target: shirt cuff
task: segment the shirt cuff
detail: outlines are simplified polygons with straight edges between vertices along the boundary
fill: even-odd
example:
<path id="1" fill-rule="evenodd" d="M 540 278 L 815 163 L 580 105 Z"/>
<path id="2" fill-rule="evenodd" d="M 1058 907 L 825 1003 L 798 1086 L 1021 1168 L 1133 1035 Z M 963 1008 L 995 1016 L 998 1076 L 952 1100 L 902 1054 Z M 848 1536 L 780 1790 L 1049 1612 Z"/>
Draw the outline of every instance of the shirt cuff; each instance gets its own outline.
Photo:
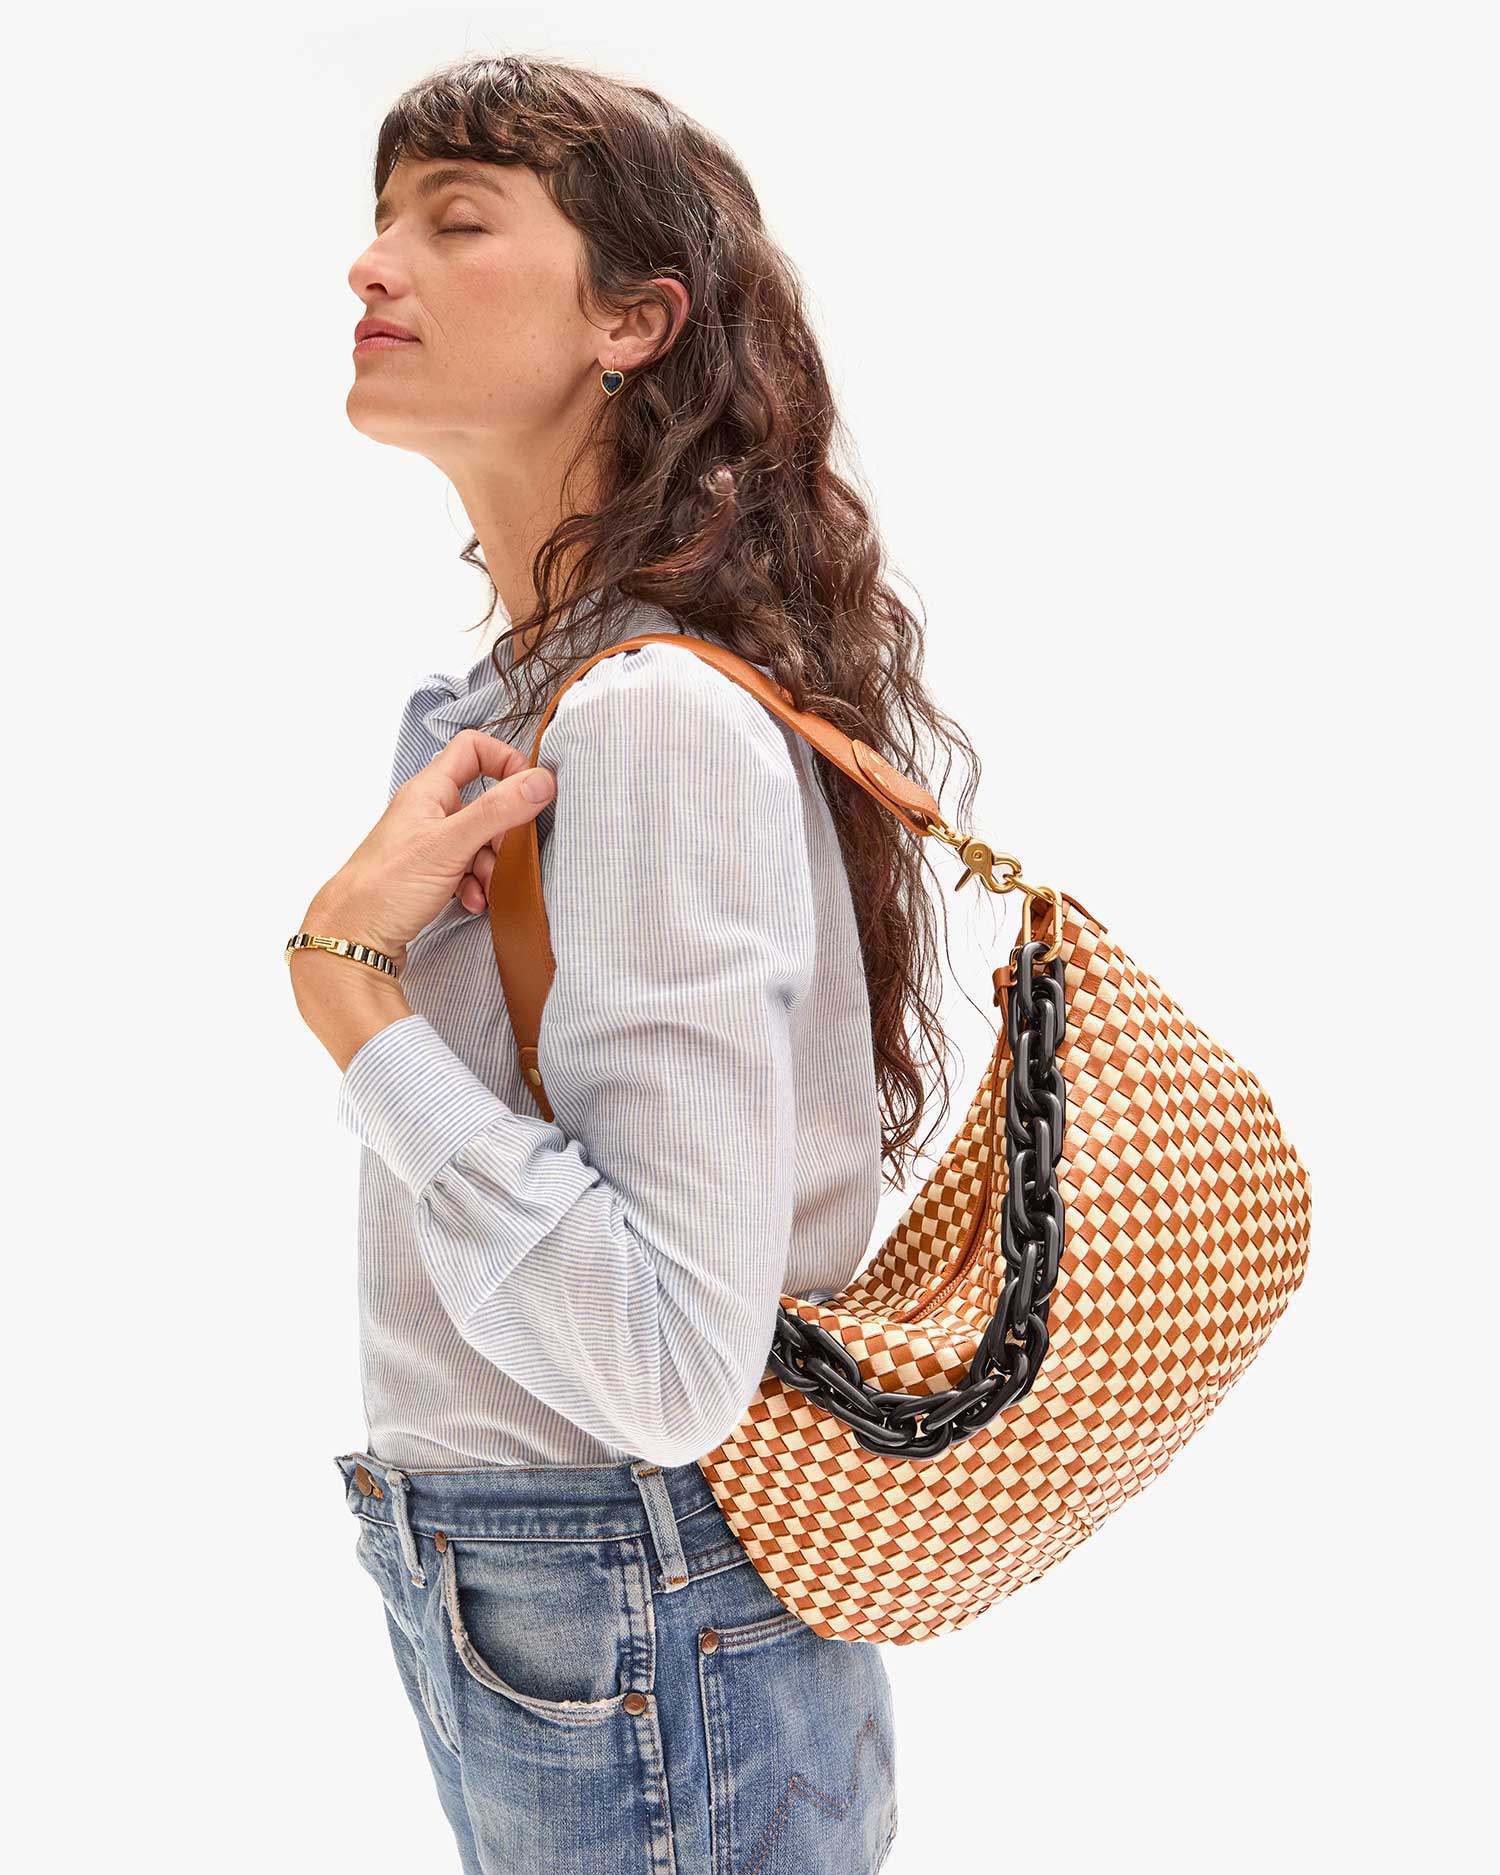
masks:
<path id="1" fill-rule="evenodd" d="M 436 1174 L 473 1136 L 502 1116 L 520 1117 L 455 1054 L 424 1016 L 414 1013 L 388 1024 L 363 1043 L 347 1065 L 339 1084 L 337 1121 L 375 1151 L 419 1198 Z"/>

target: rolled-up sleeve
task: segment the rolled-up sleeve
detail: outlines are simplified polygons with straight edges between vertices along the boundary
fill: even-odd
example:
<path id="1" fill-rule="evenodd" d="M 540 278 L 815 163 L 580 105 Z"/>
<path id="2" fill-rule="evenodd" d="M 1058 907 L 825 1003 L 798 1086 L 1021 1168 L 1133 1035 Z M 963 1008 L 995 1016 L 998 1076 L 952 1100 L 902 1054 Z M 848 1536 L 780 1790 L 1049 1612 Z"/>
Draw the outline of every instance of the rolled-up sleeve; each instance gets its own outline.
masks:
<path id="1" fill-rule="evenodd" d="M 568 688 L 544 734 L 538 758 L 557 775 L 541 869 L 556 971 L 543 1014 L 537 1050 L 555 1120 L 518 1113 L 475 1076 L 421 1013 L 388 1024 L 355 1053 L 340 1082 L 339 1117 L 410 1189 L 422 1259 L 443 1307 L 470 1346 L 555 1410 L 617 1451 L 671 1465 L 708 1453 L 739 1424 L 762 1379 L 786 1272 L 794 1200 L 795 1122 L 791 1049 L 792 1015 L 811 987 L 815 940 L 813 899 L 798 773 L 783 728 L 752 698 L 686 651 L 650 645 L 603 660 Z"/>

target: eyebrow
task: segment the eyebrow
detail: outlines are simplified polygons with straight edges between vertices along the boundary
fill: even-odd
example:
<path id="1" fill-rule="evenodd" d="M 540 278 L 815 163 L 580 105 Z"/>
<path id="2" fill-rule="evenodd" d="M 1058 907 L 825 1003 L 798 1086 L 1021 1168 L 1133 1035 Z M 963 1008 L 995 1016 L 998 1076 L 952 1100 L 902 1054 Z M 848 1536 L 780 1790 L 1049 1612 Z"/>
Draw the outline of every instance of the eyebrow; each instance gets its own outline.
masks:
<path id="1" fill-rule="evenodd" d="M 456 184 L 478 186 L 508 199 L 509 191 L 493 174 L 494 165 L 453 163 L 423 174 L 414 186 L 413 195 L 419 200 L 428 198 L 442 189 Z M 383 194 L 375 204 L 373 221 L 376 228 L 394 212 L 388 198 Z"/>

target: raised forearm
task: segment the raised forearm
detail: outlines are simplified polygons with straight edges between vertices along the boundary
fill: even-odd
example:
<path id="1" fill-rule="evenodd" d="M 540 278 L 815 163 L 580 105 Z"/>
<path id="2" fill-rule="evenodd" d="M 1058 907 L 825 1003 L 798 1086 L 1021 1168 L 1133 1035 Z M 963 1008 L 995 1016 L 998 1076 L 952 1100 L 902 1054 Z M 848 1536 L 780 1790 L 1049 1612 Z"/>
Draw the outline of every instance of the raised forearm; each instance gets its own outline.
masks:
<path id="1" fill-rule="evenodd" d="M 287 963 L 299 1012 L 343 1072 L 362 1044 L 390 1023 L 413 1013 L 397 980 L 368 965 L 324 951 L 310 948 L 294 950 Z M 328 936 L 360 938 L 336 905 L 314 899 L 298 928 Z"/>

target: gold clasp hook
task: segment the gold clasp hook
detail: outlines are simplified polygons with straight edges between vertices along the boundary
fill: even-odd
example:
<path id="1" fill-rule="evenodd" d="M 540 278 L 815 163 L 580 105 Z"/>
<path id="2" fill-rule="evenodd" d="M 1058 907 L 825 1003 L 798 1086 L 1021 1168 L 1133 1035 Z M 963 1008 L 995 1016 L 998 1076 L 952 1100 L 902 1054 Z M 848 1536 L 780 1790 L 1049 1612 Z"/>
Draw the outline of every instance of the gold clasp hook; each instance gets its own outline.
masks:
<path id="1" fill-rule="evenodd" d="M 1044 965 L 1054 960 L 1059 953 L 1062 927 L 1062 910 L 1060 893 L 1057 888 L 1049 886 L 1037 887 L 1022 885 L 1027 895 L 1023 901 L 1021 943 L 1023 947 L 1032 941 L 1032 929 L 1031 920 L 1033 899 L 1044 898 L 1049 902 L 1053 916 L 1053 941 L 1039 959 Z"/>
<path id="2" fill-rule="evenodd" d="M 974 876 L 991 892 L 1000 894 L 1019 889 L 1023 893 L 1022 932 L 1020 941 L 1023 945 L 1031 941 L 1031 912 L 1033 898 L 1047 899 L 1053 911 L 1053 940 L 1041 962 L 1051 962 L 1060 950 L 1062 923 L 1061 895 L 1055 887 L 1033 886 L 1021 877 L 1020 862 L 1015 856 L 998 852 L 987 843 L 974 836 L 964 834 L 939 819 L 930 823 L 927 832 L 955 849 L 964 866 L 963 874 L 956 883 L 955 890 L 961 889 Z M 1001 877 L 996 879 L 995 866 L 1003 868 Z"/>

